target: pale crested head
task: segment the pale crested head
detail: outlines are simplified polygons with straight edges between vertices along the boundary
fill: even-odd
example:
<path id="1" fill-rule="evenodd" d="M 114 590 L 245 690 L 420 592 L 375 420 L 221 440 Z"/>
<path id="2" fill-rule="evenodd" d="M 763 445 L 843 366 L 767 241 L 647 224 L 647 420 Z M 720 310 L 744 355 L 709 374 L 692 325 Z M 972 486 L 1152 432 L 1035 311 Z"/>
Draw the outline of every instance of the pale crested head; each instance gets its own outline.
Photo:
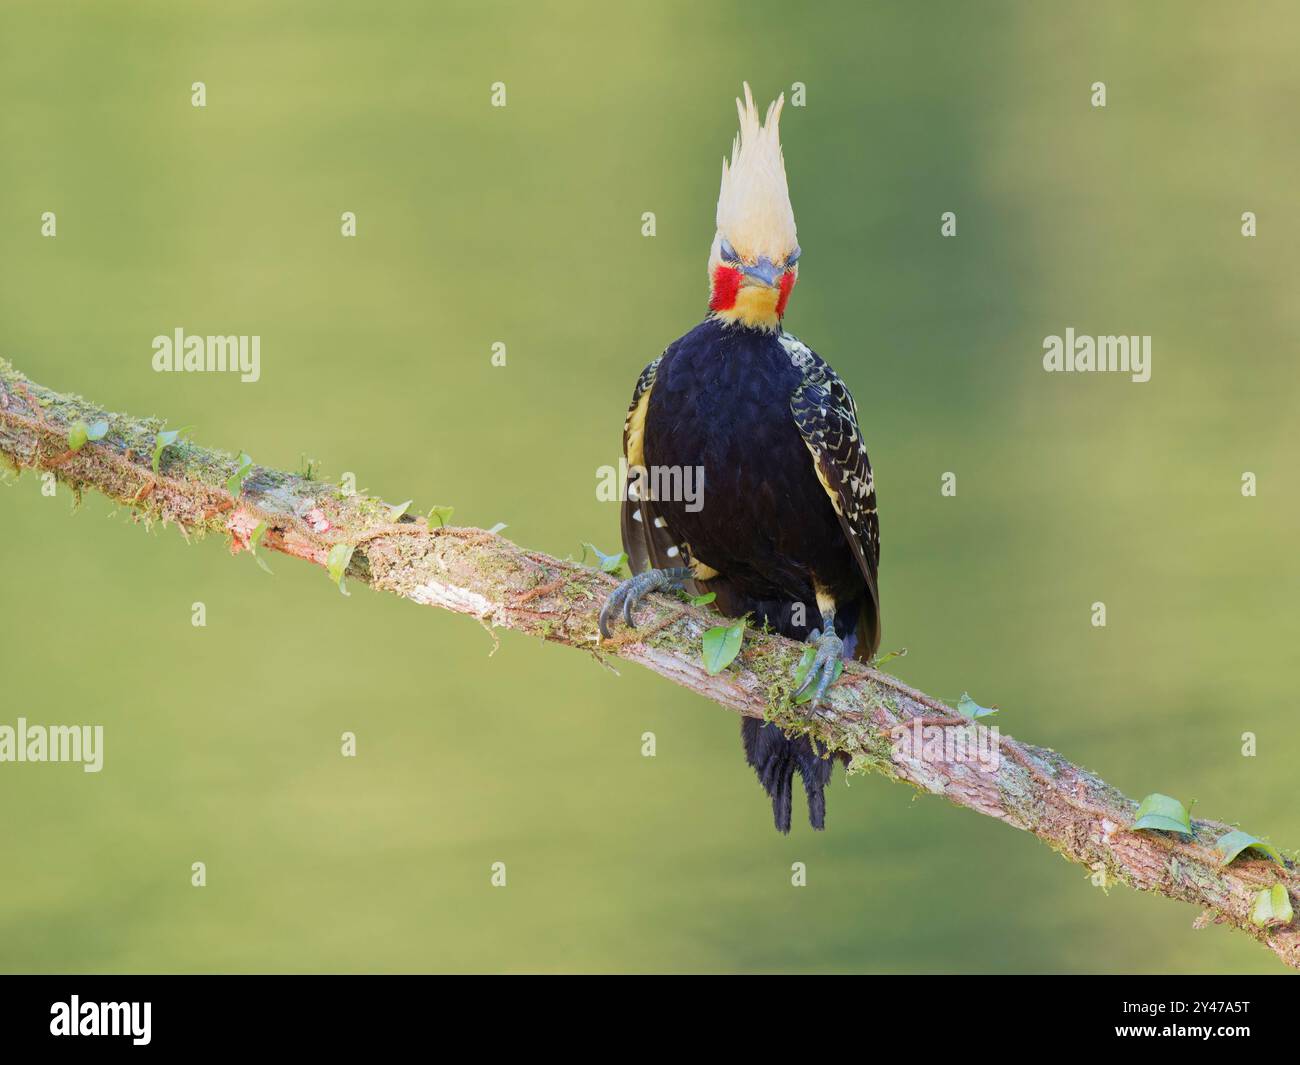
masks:
<path id="1" fill-rule="evenodd" d="M 761 123 L 749 84 L 743 86 L 744 100 L 736 99 L 740 130 L 734 140 L 730 161 L 724 159 L 716 219 L 718 233 L 746 262 L 763 258 L 780 263 L 797 245 L 795 221 L 791 205 L 779 136 L 779 122 L 784 103 L 783 94 L 768 107 L 765 119 Z"/>
<path id="2" fill-rule="evenodd" d="M 779 121 L 784 101 L 783 95 L 770 105 L 761 123 L 749 85 L 744 83 L 744 101 L 736 100 L 740 130 L 734 141 L 730 161 L 724 159 L 716 220 L 717 230 L 709 256 L 710 306 L 713 317 L 728 323 L 769 330 L 778 329 L 798 273 L 799 248 L 779 137 Z"/>

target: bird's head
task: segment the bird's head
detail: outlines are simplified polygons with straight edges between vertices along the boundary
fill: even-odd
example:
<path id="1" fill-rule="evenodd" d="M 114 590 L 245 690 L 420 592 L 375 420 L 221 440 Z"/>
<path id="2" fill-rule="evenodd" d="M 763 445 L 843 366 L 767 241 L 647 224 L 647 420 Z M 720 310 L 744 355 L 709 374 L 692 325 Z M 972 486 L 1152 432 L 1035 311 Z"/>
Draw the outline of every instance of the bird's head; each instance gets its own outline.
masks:
<path id="1" fill-rule="evenodd" d="M 724 158 L 716 221 L 717 229 L 709 258 L 710 310 L 716 319 L 755 328 L 774 330 L 778 328 L 797 277 L 799 250 L 779 137 L 779 121 L 784 102 L 783 95 L 770 105 L 761 124 L 749 85 L 745 83 L 743 101 L 736 99 L 740 130 L 734 141 L 730 161 Z"/>

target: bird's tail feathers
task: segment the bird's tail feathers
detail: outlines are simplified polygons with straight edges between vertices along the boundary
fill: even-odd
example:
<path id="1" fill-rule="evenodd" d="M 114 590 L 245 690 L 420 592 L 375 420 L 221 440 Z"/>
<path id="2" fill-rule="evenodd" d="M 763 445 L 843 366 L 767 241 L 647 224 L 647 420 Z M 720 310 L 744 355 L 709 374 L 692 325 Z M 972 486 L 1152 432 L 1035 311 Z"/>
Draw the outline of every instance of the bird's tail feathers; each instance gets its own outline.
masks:
<path id="1" fill-rule="evenodd" d="M 814 829 L 821 830 L 825 825 L 825 788 L 831 777 L 834 761 L 824 756 L 826 751 L 807 736 L 788 737 L 775 725 L 747 717 L 742 719 L 742 738 L 748 763 L 754 767 L 759 780 L 771 799 L 775 826 L 781 833 L 788 833 L 791 829 L 793 777 L 796 771 L 801 775 L 807 799 L 809 821 Z"/>

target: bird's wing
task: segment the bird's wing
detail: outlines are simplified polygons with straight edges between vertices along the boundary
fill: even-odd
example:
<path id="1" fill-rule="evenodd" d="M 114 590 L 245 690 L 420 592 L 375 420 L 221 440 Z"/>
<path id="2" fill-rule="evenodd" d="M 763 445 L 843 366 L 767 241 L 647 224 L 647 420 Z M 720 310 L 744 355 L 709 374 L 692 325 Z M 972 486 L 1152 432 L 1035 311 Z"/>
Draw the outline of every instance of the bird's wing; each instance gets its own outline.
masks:
<path id="1" fill-rule="evenodd" d="M 798 340 L 784 333 L 781 341 L 803 378 L 791 396 L 791 412 L 812 458 L 817 476 L 826 490 L 868 588 L 869 601 L 863 615 L 858 653 L 868 659 L 879 646 L 881 631 L 877 577 L 880 546 L 876 496 L 871 466 L 858 424 L 857 407 L 846 385 L 833 369 Z"/>
<path id="2" fill-rule="evenodd" d="M 650 568 L 664 568 L 684 565 L 680 549 L 656 512 L 652 500 L 644 498 L 635 478 L 635 470 L 645 469 L 644 441 L 645 423 L 652 388 L 662 359 L 662 354 L 643 370 L 637 381 L 624 425 L 624 454 L 628 467 L 628 488 L 621 505 L 621 532 L 624 549 L 628 555 L 630 571 L 635 574 Z"/>

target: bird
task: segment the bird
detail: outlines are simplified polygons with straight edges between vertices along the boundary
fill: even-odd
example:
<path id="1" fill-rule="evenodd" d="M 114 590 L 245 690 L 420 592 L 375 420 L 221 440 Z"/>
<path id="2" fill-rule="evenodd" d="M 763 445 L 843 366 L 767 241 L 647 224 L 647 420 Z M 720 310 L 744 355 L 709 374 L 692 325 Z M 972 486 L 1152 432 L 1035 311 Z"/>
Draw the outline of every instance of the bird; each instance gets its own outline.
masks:
<path id="1" fill-rule="evenodd" d="M 878 577 L 880 542 L 876 489 L 854 399 L 838 374 L 806 344 L 784 328 L 784 320 L 799 274 L 801 256 L 778 129 L 785 95 L 772 102 L 761 119 L 748 82 L 736 102 L 739 125 L 728 159 L 724 154 L 714 236 L 708 258 L 709 310 L 703 321 L 668 346 L 638 377 L 624 423 L 623 447 L 629 475 L 621 503 L 621 537 L 632 575 L 609 594 L 600 612 L 598 629 L 606 640 L 618 618 L 635 628 L 634 610 L 654 591 L 709 595 L 716 610 L 814 646 L 814 658 L 795 697 L 812 690 L 811 710 L 818 713 L 841 657 L 871 661 L 882 640 Z M 798 771 L 805 790 L 810 825 L 819 830 L 825 826 L 825 790 L 834 767 L 826 747 L 805 735 L 788 735 L 775 724 L 742 718 L 744 754 L 771 800 L 775 828 L 785 834 L 791 829 L 793 777 Z M 700 488 L 694 497 L 679 490 L 693 472 Z"/>

